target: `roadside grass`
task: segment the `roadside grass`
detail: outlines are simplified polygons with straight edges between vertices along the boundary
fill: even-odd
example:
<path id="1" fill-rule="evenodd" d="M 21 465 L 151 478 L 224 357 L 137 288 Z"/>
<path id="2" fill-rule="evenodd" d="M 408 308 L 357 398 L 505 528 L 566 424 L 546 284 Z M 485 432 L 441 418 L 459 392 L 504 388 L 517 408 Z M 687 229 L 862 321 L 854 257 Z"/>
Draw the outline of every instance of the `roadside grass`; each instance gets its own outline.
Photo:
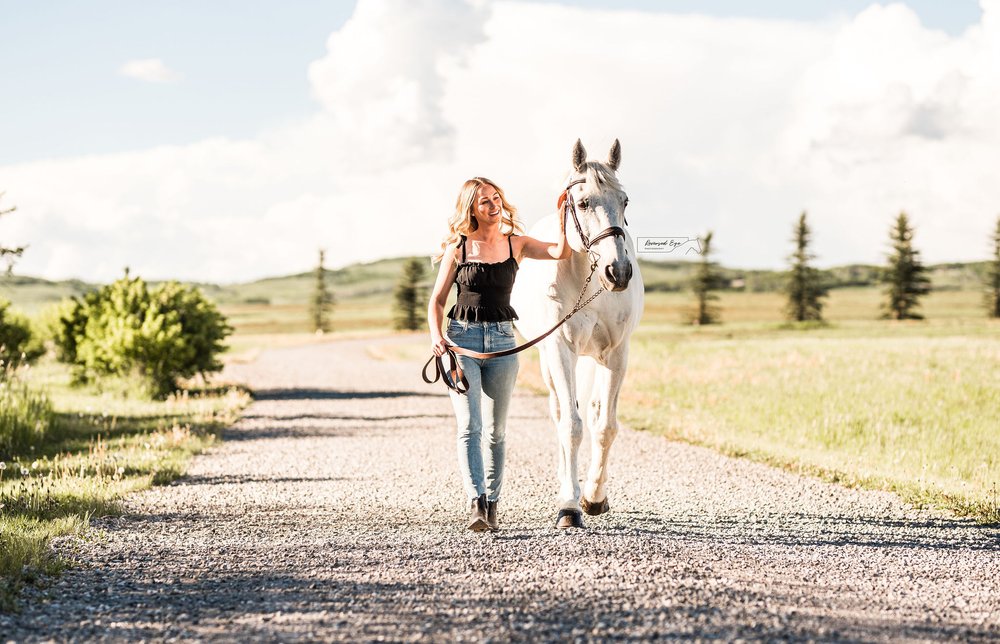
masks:
<path id="1" fill-rule="evenodd" d="M 47 359 L 33 370 L 30 385 L 49 396 L 53 405 L 55 430 L 50 439 L 5 461 L 0 470 L 0 609 L 13 610 L 18 592 L 25 584 L 37 582 L 64 569 L 65 563 L 53 554 L 49 545 L 51 538 L 84 532 L 91 516 L 113 515 L 120 512 L 123 495 L 156 484 L 165 484 L 183 475 L 190 457 L 216 442 L 222 428 L 235 421 L 241 409 L 249 402 L 248 393 L 235 389 L 193 391 L 172 396 L 163 401 L 132 400 L 113 393 L 71 387 L 67 368 Z"/>
<path id="2" fill-rule="evenodd" d="M 926 335 L 913 332 L 923 324 L 884 323 L 905 332 L 894 335 L 876 327 L 867 338 L 855 326 L 849 335 L 838 336 L 833 328 L 824 335 L 783 329 L 766 335 L 728 338 L 712 333 L 680 340 L 655 332 L 638 332 L 633 340 L 628 378 L 620 406 L 622 420 L 633 427 L 817 475 L 844 483 L 893 490 L 915 505 L 935 505 L 984 522 L 1000 522 L 997 488 L 1000 482 L 1000 325 L 983 320 L 975 334 Z"/>

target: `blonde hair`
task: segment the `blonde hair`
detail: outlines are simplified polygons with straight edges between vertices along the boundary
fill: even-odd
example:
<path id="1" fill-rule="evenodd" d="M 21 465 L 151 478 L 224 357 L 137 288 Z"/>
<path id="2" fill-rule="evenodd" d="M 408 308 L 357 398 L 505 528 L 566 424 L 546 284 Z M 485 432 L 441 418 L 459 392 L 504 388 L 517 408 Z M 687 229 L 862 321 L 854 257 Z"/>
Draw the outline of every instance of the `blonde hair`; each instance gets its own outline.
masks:
<path id="1" fill-rule="evenodd" d="M 523 232 L 524 228 L 517 216 L 517 208 L 506 199 L 504 192 L 496 183 L 483 177 L 475 177 L 464 182 L 459 193 L 454 211 L 448 221 L 448 232 L 441 245 L 441 251 L 432 258 L 433 263 L 440 262 L 450 244 L 457 244 L 462 236 L 467 236 L 472 232 L 478 229 L 478 222 L 473 213 L 478 189 L 483 186 L 489 186 L 496 190 L 501 200 L 502 205 L 501 222 L 501 232 L 509 236 L 515 232 Z"/>

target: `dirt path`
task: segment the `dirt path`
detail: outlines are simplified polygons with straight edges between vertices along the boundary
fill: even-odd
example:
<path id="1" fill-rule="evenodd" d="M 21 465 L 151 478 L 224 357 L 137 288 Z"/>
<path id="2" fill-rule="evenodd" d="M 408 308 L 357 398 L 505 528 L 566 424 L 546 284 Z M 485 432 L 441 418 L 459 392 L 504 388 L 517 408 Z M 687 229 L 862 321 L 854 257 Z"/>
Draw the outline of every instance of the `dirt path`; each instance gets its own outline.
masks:
<path id="1" fill-rule="evenodd" d="M 230 375 L 247 380 L 261 395 L 220 446 L 195 460 L 189 475 L 177 483 L 133 496 L 125 517 L 98 522 L 107 538 L 84 543 L 64 542 L 58 547 L 75 552 L 82 565 L 62 575 L 43 601 L 29 597 L 22 615 L 0 617 L 1 640 L 73 639 L 372 640 L 586 639 L 667 637 L 837 639 L 987 639 L 1000 637 L 1000 531 L 909 510 L 890 494 L 848 490 L 634 431 L 622 431 L 612 454 L 611 514 L 589 519 L 587 531 L 557 532 L 554 525 L 555 441 L 542 397 L 517 395 L 508 432 L 508 476 L 501 506 L 502 533 L 468 534 L 456 466 L 451 407 L 442 387 L 424 386 L 413 363 L 371 360 L 365 350 L 368 340 L 266 352 L 254 364 L 235 367 Z"/>

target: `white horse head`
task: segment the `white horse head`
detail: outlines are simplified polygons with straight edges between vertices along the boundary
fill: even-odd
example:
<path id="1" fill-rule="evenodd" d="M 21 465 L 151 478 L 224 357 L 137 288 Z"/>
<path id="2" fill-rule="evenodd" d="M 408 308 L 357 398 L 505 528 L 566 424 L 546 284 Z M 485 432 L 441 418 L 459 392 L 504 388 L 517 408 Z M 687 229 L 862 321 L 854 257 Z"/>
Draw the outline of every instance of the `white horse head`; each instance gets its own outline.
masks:
<path id="1" fill-rule="evenodd" d="M 567 179 L 568 192 L 575 205 L 578 221 L 584 237 L 580 236 L 570 214 L 570 219 L 567 223 L 567 237 L 572 248 L 577 251 L 591 251 L 597 260 L 597 273 L 606 290 L 621 291 L 627 288 L 633 273 L 632 260 L 629 256 L 629 249 L 625 242 L 625 209 L 628 203 L 628 198 L 616 175 L 621 159 L 621 147 L 617 138 L 612 146 L 606 163 L 586 160 L 586 151 L 579 138 L 573 148 L 572 157 L 573 169 Z M 621 232 L 602 236 L 606 232 L 615 230 Z M 597 240 L 588 248 L 588 240 Z"/>

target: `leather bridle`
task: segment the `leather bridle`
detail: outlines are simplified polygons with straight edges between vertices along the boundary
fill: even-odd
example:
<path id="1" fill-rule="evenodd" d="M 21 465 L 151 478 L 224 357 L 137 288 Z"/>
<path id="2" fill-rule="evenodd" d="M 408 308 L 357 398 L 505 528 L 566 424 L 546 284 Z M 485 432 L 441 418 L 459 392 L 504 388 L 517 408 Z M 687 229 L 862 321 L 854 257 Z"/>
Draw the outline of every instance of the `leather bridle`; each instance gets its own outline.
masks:
<path id="1" fill-rule="evenodd" d="M 461 395 L 467 393 L 469 385 L 461 368 L 456 354 L 478 359 L 487 359 L 515 354 L 533 346 L 552 333 L 605 291 L 601 287 L 584 302 L 583 298 L 595 272 L 598 264 L 596 254 L 590 248 L 603 238 L 619 236 L 626 239 L 627 233 L 623 228 L 615 226 L 607 227 L 590 240 L 584 232 L 576 212 L 575 201 L 570 193 L 570 187 L 586 182 L 585 177 L 571 182 L 564 189 L 565 199 L 563 216 L 571 215 L 572 219 L 586 251 L 591 257 L 590 273 L 586 280 L 574 308 L 557 323 L 543 334 L 515 348 L 496 352 L 478 352 L 458 346 L 452 343 L 446 348 L 443 356 L 432 355 L 422 369 L 422 379 L 430 385 L 440 380 L 450 389 Z M 427 369 L 433 363 L 435 367 L 434 378 L 428 378 Z M 449 361 L 446 368 L 443 358 L 445 355 Z M 624 223 L 628 224 L 623 214 Z"/>
<path id="2" fill-rule="evenodd" d="M 566 198 L 564 206 L 564 218 L 567 212 L 571 215 L 576 229 L 587 252 L 589 252 L 592 246 L 604 238 L 618 236 L 626 238 L 626 232 L 623 228 L 616 226 L 611 226 L 603 230 L 590 240 L 584 232 L 577 215 L 575 201 L 570 192 L 570 187 L 587 182 L 585 178 L 581 178 L 571 182 L 566 186 L 565 191 Z M 623 212 L 623 218 L 627 226 L 628 224 Z"/>

